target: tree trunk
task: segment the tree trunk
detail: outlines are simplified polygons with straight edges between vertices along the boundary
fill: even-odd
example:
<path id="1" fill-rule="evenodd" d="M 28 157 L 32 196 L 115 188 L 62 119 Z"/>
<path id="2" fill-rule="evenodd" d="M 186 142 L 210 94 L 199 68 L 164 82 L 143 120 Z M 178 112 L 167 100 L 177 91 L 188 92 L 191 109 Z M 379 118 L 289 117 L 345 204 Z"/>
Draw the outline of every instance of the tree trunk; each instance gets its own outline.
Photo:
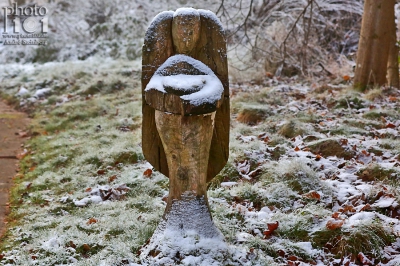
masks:
<path id="1" fill-rule="evenodd" d="M 394 20 L 394 10 L 395 0 L 365 0 L 360 38 L 358 48 L 354 82 L 355 87 L 364 90 L 370 85 L 383 86 L 386 82 L 386 77 L 392 31 L 392 27 Z"/>
<path id="2" fill-rule="evenodd" d="M 398 60 L 399 52 L 399 48 L 397 45 L 396 24 L 394 20 L 393 21 L 391 29 L 391 34 L 390 45 L 388 62 L 387 71 L 387 75 L 388 85 L 391 87 L 399 88 L 400 87 L 399 80 L 399 65 Z"/>

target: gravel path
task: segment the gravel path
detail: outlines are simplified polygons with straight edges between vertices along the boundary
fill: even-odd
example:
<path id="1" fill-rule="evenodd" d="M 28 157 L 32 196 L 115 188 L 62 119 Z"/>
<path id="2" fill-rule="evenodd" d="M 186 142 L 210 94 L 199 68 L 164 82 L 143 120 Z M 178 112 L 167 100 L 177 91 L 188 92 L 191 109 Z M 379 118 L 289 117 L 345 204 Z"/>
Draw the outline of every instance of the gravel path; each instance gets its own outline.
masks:
<path id="1" fill-rule="evenodd" d="M 21 149 L 21 145 L 24 140 L 24 135 L 23 131 L 30 121 L 25 113 L 17 112 L 0 100 L 0 236 L 5 232 L 5 218 L 8 211 L 8 193 L 12 183 L 12 178 L 15 174 L 18 162 L 17 155 Z"/>

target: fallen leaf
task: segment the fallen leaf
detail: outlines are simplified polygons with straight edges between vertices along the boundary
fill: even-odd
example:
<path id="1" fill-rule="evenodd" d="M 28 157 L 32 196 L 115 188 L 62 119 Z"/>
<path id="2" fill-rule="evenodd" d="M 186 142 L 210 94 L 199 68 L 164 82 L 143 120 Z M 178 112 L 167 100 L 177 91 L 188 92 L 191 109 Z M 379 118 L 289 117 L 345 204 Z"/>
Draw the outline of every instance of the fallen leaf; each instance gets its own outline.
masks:
<path id="1" fill-rule="evenodd" d="M 101 169 L 97 171 L 97 174 L 102 175 L 107 171 L 105 169 Z"/>
<path id="2" fill-rule="evenodd" d="M 92 190 L 92 188 L 90 187 L 86 189 L 85 188 L 85 192 L 91 192 Z"/>
<path id="3" fill-rule="evenodd" d="M 16 158 L 20 160 L 27 156 L 29 153 L 30 152 L 26 149 L 25 149 L 15 157 L 18 157 Z"/>
<path id="4" fill-rule="evenodd" d="M 76 249 L 76 246 L 73 241 L 71 241 L 66 245 L 75 249 Z"/>
<path id="5" fill-rule="evenodd" d="M 343 212 L 356 212 L 355 208 L 351 205 L 347 205 L 343 208 Z"/>
<path id="6" fill-rule="evenodd" d="M 330 219 L 327 223 L 326 225 L 327 229 L 332 230 L 336 230 L 334 229 L 341 228 L 343 226 L 344 222 L 344 220 L 342 220 Z"/>
<path id="7" fill-rule="evenodd" d="M 360 151 L 363 152 L 361 153 L 367 156 L 369 156 L 369 153 L 365 150 Z"/>
<path id="8" fill-rule="evenodd" d="M 321 155 L 317 154 L 315 158 L 316 161 L 318 161 L 323 157 Z"/>
<path id="9" fill-rule="evenodd" d="M 357 256 L 357 257 L 362 264 L 363 265 L 373 265 L 373 264 L 361 251 Z"/>
<path id="10" fill-rule="evenodd" d="M 87 252 L 88 251 L 92 248 L 87 244 L 83 244 L 82 246 L 83 250 Z"/>
<path id="11" fill-rule="evenodd" d="M 333 213 L 331 217 L 336 219 L 339 218 L 340 214 L 339 212 L 334 212 L 336 213 Z"/>
<path id="12" fill-rule="evenodd" d="M 97 223 L 98 220 L 94 218 L 90 218 L 87 223 L 88 225 L 92 224 Z"/>
<path id="13" fill-rule="evenodd" d="M 279 222 L 277 221 L 274 223 L 267 223 L 268 230 L 271 231 L 275 231 L 279 226 Z"/>
<path id="14" fill-rule="evenodd" d="M 348 75 L 344 75 L 343 78 L 344 81 L 348 81 L 352 78 Z"/>
<path id="15" fill-rule="evenodd" d="M 277 251 L 278 255 L 281 257 L 285 257 L 285 251 L 280 249 L 280 250 Z"/>
<path id="16" fill-rule="evenodd" d="M 306 198 L 320 200 L 321 197 L 319 193 L 315 191 L 311 191 L 307 193 L 302 195 L 302 196 Z"/>
<path id="17" fill-rule="evenodd" d="M 294 150 L 297 152 L 298 151 L 300 151 L 299 147 L 297 145 Z"/>
<path id="18" fill-rule="evenodd" d="M 386 128 L 397 128 L 395 127 L 397 126 L 392 123 L 388 123 L 386 126 Z"/>
<path id="19" fill-rule="evenodd" d="M 151 177 L 152 173 L 152 169 L 148 169 L 144 171 L 143 175 L 147 177 Z"/>
<path id="20" fill-rule="evenodd" d="M 279 222 L 277 221 L 274 223 L 267 223 L 268 230 L 266 230 L 263 232 L 264 238 L 268 237 L 278 228 L 279 224 Z"/>
<path id="21" fill-rule="evenodd" d="M 369 203 L 368 203 L 360 209 L 360 211 L 364 211 L 370 209 L 371 209 L 371 207 Z"/>
<path id="22" fill-rule="evenodd" d="M 270 78 L 273 78 L 274 75 L 270 72 L 265 72 L 265 74 L 268 78 L 272 79 Z"/>
<path id="23" fill-rule="evenodd" d="M 108 178 L 108 182 L 110 183 L 117 179 L 117 175 L 113 175 Z"/>
<path id="24" fill-rule="evenodd" d="M 28 132 L 23 131 L 21 131 L 19 132 L 18 133 L 21 138 L 27 137 L 28 136 Z"/>
<path id="25" fill-rule="evenodd" d="M 389 101 L 397 101 L 397 98 L 394 96 L 389 96 Z"/>

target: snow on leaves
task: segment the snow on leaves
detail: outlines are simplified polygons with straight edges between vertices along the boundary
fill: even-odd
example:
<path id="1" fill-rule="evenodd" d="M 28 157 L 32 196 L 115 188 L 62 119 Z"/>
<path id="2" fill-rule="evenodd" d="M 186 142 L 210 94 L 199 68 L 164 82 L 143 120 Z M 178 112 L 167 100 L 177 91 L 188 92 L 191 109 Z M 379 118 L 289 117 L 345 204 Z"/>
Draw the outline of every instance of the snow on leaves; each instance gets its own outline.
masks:
<path id="1" fill-rule="evenodd" d="M 73 200 L 74 204 L 79 207 L 83 207 L 91 203 L 97 204 L 109 200 L 119 200 L 123 199 L 125 195 L 125 194 L 131 189 L 126 186 L 126 184 L 121 184 L 121 185 L 110 187 L 108 185 L 104 186 L 100 186 L 94 189 L 90 188 L 86 189 L 85 192 L 89 193 L 89 196 L 82 198 L 84 199 L 78 200 Z"/>

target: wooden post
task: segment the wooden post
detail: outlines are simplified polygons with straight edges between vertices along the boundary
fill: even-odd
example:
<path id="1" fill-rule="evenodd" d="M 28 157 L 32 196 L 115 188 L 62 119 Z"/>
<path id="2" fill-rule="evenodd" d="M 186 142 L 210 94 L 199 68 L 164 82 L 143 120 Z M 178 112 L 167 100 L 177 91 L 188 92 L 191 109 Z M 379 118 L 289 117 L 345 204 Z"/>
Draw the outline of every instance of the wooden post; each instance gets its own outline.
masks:
<path id="1" fill-rule="evenodd" d="M 211 12 L 189 9 L 178 9 L 175 13 L 163 12 L 154 19 L 154 23 L 149 27 L 148 34 L 160 34 L 159 26 L 163 28 L 162 37 L 153 38 L 147 35 L 143 50 L 143 74 L 142 79 L 144 112 L 143 119 L 143 134 L 150 134 L 143 136 L 143 151 L 146 157 L 155 168 L 170 178 L 169 194 L 165 211 L 162 220 L 148 245 L 142 249 L 144 256 L 153 257 L 174 246 L 182 253 L 183 249 L 178 245 L 192 235 L 195 242 L 211 238 L 223 242 L 223 237 L 212 221 L 207 198 L 207 184 L 221 169 L 225 165 L 228 155 L 229 133 L 229 100 L 226 58 L 226 46 L 218 19 Z M 158 256 L 170 256 L 171 252 L 167 252 Z M 185 249 L 186 255 L 191 255 L 190 251 Z M 167 165 L 160 164 L 164 159 Z M 153 62 L 149 62 L 149 58 L 153 58 Z"/>

